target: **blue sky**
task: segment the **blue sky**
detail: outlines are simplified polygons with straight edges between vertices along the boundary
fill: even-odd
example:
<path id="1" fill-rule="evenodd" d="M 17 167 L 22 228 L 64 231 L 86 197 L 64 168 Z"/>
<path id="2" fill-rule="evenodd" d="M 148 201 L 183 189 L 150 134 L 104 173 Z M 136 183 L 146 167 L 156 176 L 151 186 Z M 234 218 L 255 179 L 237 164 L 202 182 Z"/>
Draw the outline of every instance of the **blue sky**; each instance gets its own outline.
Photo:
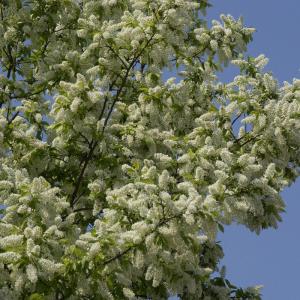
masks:
<path id="1" fill-rule="evenodd" d="M 246 286 L 260 284 L 265 285 L 262 291 L 264 300 L 300 300 L 299 290 L 300 282 L 300 235 L 299 230 L 300 224 L 299 220 L 300 204 L 298 195 L 300 191 L 300 179 L 294 184 L 285 190 L 282 195 L 287 205 L 286 213 L 282 215 L 283 221 L 277 230 L 269 230 L 262 232 L 259 237 L 240 226 L 232 226 L 225 228 L 225 233 L 219 235 L 226 256 L 221 262 L 227 266 L 227 275 L 236 285 Z M 300 0 L 294 0 L 277 1 L 271 0 L 210 0 L 214 7 L 208 10 L 208 18 L 217 19 L 221 13 L 230 14 L 235 17 L 243 16 L 246 25 L 257 29 L 253 41 L 249 47 L 249 54 L 254 55 L 265 54 L 270 60 L 266 71 L 271 71 L 280 82 L 290 81 L 294 78 L 300 78 L 300 41 L 299 37 L 300 9 Z M 232 79 L 233 72 L 229 71 L 222 79 L 228 81 Z"/>

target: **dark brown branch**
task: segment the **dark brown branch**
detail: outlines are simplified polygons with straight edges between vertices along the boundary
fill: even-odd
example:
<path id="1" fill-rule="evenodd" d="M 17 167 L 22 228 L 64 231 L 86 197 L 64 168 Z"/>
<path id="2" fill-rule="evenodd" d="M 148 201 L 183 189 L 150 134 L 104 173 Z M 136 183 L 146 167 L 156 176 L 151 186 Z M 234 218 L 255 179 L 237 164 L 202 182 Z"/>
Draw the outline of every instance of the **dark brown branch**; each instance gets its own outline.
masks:
<path id="1" fill-rule="evenodd" d="M 88 154 L 84 160 L 83 162 L 83 166 L 80 172 L 79 176 L 76 181 L 75 183 L 75 187 L 73 192 L 71 196 L 71 207 L 73 207 L 75 203 L 76 196 L 79 190 L 82 179 L 83 179 L 84 173 L 92 156 L 95 149 L 97 145 L 97 142 L 94 142 L 91 146 Z"/>
<path id="2" fill-rule="evenodd" d="M 78 208 L 73 210 L 73 212 L 77 212 L 84 211 L 92 210 L 94 208 L 92 207 L 81 207 L 83 208 Z"/>
<path id="3" fill-rule="evenodd" d="M 114 54 L 121 62 L 126 69 L 128 66 L 125 62 L 113 48 L 114 47 L 109 46 L 111 45 L 106 44 L 106 47 L 110 49 Z"/>
<path id="4" fill-rule="evenodd" d="M 79 133 L 79 134 L 89 146 L 90 146 L 92 142 L 88 140 L 89 139 L 80 132 Z"/>
<path id="5" fill-rule="evenodd" d="M 148 235 L 146 235 L 140 243 L 136 245 L 131 246 L 119 253 L 112 257 L 108 259 L 103 262 L 103 265 L 106 265 L 120 258 L 135 248 L 143 243 Z M 170 221 L 177 218 L 181 217 L 183 213 L 180 213 L 180 214 L 172 216 L 169 217 L 161 220 L 156 226 L 149 234 L 151 234 L 157 231 L 161 226 L 166 224 Z"/>
<path id="6" fill-rule="evenodd" d="M 104 127 L 103 125 L 102 133 L 103 133 L 105 129 L 111 115 L 114 108 L 114 106 L 119 99 L 120 96 L 122 92 L 126 82 L 129 74 L 132 68 L 135 64 L 137 60 L 148 46 L 154 38 L 155 33 L 155 31 L 142 49 L 141 49 L 139 53 L 135 56 L 127 69 L 126 73 L 122 81 L 121 87 L 120 88 L 117 93 L 115 98 L 111 106 L 107 116 L 104 122 Z"/>
<path id="7" fill-rule="evenodd" d="M 254 140 L 259 136 L 262 134 L 257 134 L 259 135 L 254 136 L 240 145 L 241 147 Z"/>
<path id="8" fill-rule="evenodd" d="M 47 86 L 40 89 L 34 92 L 30 93 L 25 93 L 21 95 L 17 96 L 18 95 L 11 95 L 10 98 L 19 99 L 25 98 L 29 98 L 36 95 L 43 93 L 50 87 L 54 87 L 60 80 L 61 79 L 58 79 L 53 82 L 53 83 L 48 86 L 47 84 Z"/>
<path id="9" fill-rule="evenodd" d="M 138 53 L 134 57 L 129 65 L 126 70 L 126 73 L 122 80 L 120 88 L 118 90 L 114 100 L 111 106 L 105 119 L 101 134 L 102 137 L 109 120 L 112 113 L 115 105 L 119 100 L 127 81 L 130 72 L 136 61 L 148 46 L 154 37 L 155 31 L 150 38 Z M 74 207 L 76 196 L 79 190 L 84 174 L 89 162 L 93 155 L 93 153 L 98 144 L 98 141 L 92 140 L 90 148 L 88 155 L 82 160 L 81 165 L 83 162 L 83 166 L 77 179 L 75 183 L 74 191 L 71 196 L 70 204 L 72 208 Z M 98 119 L 101 120 L 104 114 L 107 102 L 108 102 L 108 97 L 106 97 L 103 106 L 102 110 Z M 115 83 L 116 79 L 110 86 L 110 90 Z"/>
<path id="10" fill-rule="evenodd" d="M 132 250 L 135 246 L 131 246 L 133 247 L 130 247 L 114 256 L 106 260 L 103 264 L 104 265 L 106 265 L 115 260 L 116 260 Z"/>
<path id="11" fill-rule="evenodd" d="M 239 141 L 236 137 L 231 129 L 230 128 L 230 133 L 234 140 L 234 142 L 240 143 L 239 142 Z"/>
<path id="12" fill-rule="evenodd" d="M 18 111 L 17 111 L 12 118 L 8 121 L 8 125 L 12 123 L 17 116 L 18 116 L 20 112 Z"/>
<path id="13" fill-rule="evenodd" d="M 241 117 L 242 113 L 241 113 L 232 121 L 231 125 L 233 126 L 237 120 Z"/>

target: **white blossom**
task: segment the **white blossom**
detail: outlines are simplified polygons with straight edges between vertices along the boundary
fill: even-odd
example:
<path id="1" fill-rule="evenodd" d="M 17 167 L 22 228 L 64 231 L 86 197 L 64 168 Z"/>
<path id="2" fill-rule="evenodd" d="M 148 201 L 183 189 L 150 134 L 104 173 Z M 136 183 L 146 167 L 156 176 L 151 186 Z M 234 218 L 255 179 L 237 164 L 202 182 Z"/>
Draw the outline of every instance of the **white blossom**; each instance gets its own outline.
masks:
<path id="1" fill-rule="evenodd" d="M 42 258 L 40 259 L 39 260 L 39 264 L 43 271 L 47 274 L 51 275 L 62 270 L 63 265 L 58 263 L 55 263 L 51 260 Z"/>
<path id="2" fill-rule="evenodd" d="M 280 192 L 298 178 L 299 146 L 300 81 L 286 82 L 281 86 L 271 74 L 262 71 L 268 59 L 264 56 L 249 57 L 245 51 L 255 29 L 244 26 L 242 18 L 235 20 L 231 15 L 221 15 L 219 20 L 210 21 L 204 14 L 209 5 L 207 1 L 176 0 L 172 1 L 121 0 L 43 1 L 7 1 L 1 7 L 0 31 L 1 60 L 0 89 L 1 93 L 0 124 L 0 195 L 1 210 L 0 231 L 0 300 L 39 297 L 50 299 L 65 297 L 72 299 L 138 299 L 142 293 L 152 299 L 163 298 L 171 293 L 190 299 L 235 298 L 237 293 L 226 281 L 226 286 L 218 286 L 214 279 L 223 253 L 216 236 L 223 224 L 239 223 L 258 233 L 264 228 L 276 226 L 284 207 Z M 237 75 L 226 83 L 222 83 L 218 72 L 231 63 L 237 66 Z M 246 298 L 258 298 L 258 289 L 249 289 Z M 62 287 L 67 287 L 66 296 Z"/>
<path id="3" fill-rule="evenodd" d="M 131 289 L 127 288 L 123 288 L 123 292 L 124 296 L 128 299 L 135 299 L 135 295 L 133 291 Z"/>
<path id="4" fill-rule="evenodd" d="M 30 282 L 35 283 L 37 282 L 38 278 L 37 274 L 37 270 L 35 266 L 31 264 L 29 265 L 28 265 L 26 269 L 26 273 Z"/>
<path id="5" fill-rule="evenodd" d="M 23 235 L 10 235 L 0 239 L 0 248 L 6 248 L 17 247 L 22 244 L 23 240 Z"/>
<path id="6" fill-rule="evenodd" d="M 20 254 L 13 252 L 2 252 L 4 253 L 0 253 L 0 263 L 4 263 L 6 264 L 11 263 L 15 263 L 21 258 Z"/>

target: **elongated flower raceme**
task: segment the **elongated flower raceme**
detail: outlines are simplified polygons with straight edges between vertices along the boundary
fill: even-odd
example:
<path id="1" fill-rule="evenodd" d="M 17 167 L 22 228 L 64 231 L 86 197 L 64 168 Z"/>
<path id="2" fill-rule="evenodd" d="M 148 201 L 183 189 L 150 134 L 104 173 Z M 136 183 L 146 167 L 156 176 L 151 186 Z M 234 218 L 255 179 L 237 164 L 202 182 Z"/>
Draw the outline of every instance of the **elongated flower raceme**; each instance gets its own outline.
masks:
<path id="1" fill-rule="evenodd" d="M 0 92 L 0 299 L 167 299 L 171 294 L 183 299 L 260 299 L 258 286 L 243 290 L 232 285 L 226 278 L 225 269 L 219 270 L 219 262 L 224 253 L 215 238 L 224 225 L 237 222 L 258 233 L 263 229 L 278 226 L 285 205 L 279 193 L 299 176 L 300 112 L 300 81 L 296 80 L 281 87 L 271 75 L 262 71 L 268 60 L 265 56 L 245 57 L 244 53 L 255 29 L 244 26 L 242 20 L 223 15 L 210 23 L 204 19 L 208 1 L 176 0 L 138 0 L 82 1 L 68 0 L 10 1 L 0 4 L 1 59 Z M 241 72 L 228 83 L 219 83 L 218 73 L 230 63 L 237 65 Z"/>

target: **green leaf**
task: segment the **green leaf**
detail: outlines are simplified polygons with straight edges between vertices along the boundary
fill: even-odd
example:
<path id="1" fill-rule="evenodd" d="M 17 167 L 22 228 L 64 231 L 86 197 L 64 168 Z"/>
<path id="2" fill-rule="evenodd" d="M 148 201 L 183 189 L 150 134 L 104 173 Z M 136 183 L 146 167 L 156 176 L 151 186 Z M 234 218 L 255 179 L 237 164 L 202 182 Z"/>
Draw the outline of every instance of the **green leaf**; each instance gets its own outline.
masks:
<path id="1" fill-rule="evenodd" d="M 31 295 L 28 300 L 44 300 L 45 299 L 44 296 L 38 293 L 35 293 Z"/>

